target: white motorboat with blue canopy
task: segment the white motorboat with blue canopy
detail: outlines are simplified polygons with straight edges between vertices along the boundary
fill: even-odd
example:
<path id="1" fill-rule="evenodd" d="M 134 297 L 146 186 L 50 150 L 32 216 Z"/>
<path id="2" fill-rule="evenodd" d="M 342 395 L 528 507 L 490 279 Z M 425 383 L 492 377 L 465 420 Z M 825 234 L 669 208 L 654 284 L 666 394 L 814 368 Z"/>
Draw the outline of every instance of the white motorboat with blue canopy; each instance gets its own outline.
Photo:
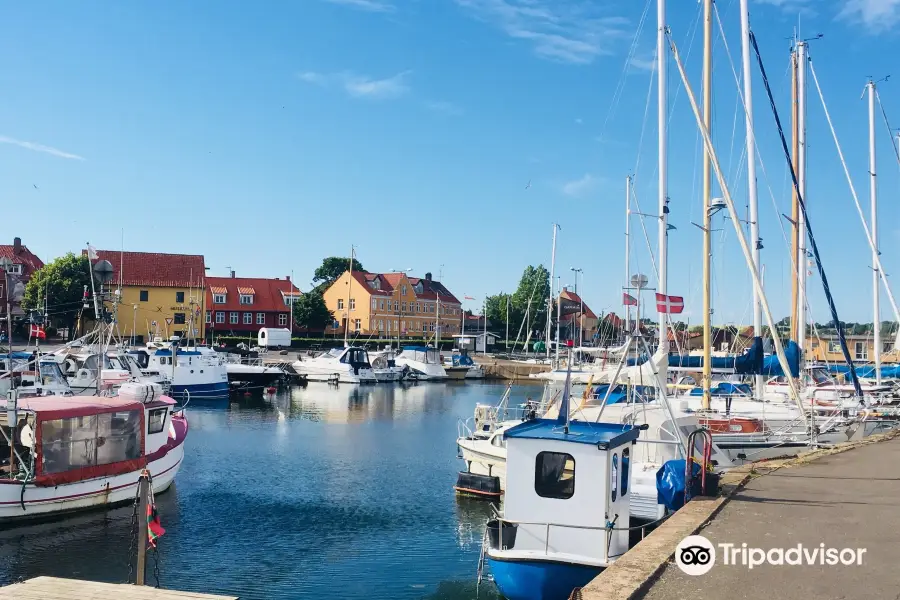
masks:
<path id="1" fill-rule="evenodd" d="M 406 346 L 402 350 L 396 357 L 396 364 L 401 367 L 406 366 L 413 372 L 418 379 L 431 380 L 440 380 L 447 379 L 448 375 L 442 363 L 439 351 L 434 348 L 422 346 Z"/>
<path id="2" fill-rule="evenodd" d="M 299 375 L 305 375 L 308 381 L 317 381 L 339 383 L 373 383 L 377 381 L 369 360 L 367 351 L 363 348 L 352 346 L 341 348 L 335 348 L 311 358 L 300 358 L 291 365 Z"/>
<path id="3" fill-rule="evenodd" d="M 583 586 L 629 549 L 631 455 L 641 429 L 628 424 L 570 422 L 562 416 L 557 419 L 537 419 L 524 422 L 504 432 L 507 449 L 507 486 L 503 512 L 487 524 L 484 541 L 484 555 L 499 591 L 507 600 L 565 600 L 575 588 Z"/>

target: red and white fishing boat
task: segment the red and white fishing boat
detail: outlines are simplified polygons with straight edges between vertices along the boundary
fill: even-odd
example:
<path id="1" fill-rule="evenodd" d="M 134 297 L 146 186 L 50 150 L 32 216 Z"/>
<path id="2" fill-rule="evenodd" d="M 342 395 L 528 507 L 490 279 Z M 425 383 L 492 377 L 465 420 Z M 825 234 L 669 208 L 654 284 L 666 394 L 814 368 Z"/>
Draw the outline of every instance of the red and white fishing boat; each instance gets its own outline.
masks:
<path id="1" fill-rule="evenodd" d="M 156 493 L 166 490 L 172 483 L 183 461 L 188 424 L 183 412 L 175 412 L 175 400 L 161 394 L 158 384 L 128 383 L 113 397 L 84 396 L 64 397 L 55 396 L 20 398 L 15 409 L 0 413 L 0 524 L 43 518 L 63 513 L 133 502 L 141 472 L 146 468 L 152 474 L 152 489 Z M 10 433 L 15 441 L 13 466 L 10 470 Z M 16 426 L 12 432 L 9 423 L 15 421 Z"/>

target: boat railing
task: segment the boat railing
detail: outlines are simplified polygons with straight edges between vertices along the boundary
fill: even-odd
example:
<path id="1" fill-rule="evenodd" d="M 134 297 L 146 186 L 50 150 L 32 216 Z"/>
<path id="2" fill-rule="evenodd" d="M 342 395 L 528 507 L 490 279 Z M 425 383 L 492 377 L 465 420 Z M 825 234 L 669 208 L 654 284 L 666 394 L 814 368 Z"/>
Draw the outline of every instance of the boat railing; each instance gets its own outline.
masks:
<path id="1" fill-rule="evenodd" d="M 521 526 L 531 526 L 544 528 L 544 554 L 549 556 L 549 545 L 551 528 L 588 531 L 602 531 L 607 532 L 607 538 L 613 529 L 609 525 L 599 526 L 578 525 L 549 522 L 535 521 L 524 521 L 507 519 L 501 516 L 494 505 L 491 506 L 498 525 L 498 533 L 497 538 L 498 546 L 494 549 L 501 550 L 508 550 L 513 548 L 515 544 L 515 539 L 512 546 L 504 546 L 503 525 L 516 527 Z M 487 543 L 491 543 L 490 537 Z"/>

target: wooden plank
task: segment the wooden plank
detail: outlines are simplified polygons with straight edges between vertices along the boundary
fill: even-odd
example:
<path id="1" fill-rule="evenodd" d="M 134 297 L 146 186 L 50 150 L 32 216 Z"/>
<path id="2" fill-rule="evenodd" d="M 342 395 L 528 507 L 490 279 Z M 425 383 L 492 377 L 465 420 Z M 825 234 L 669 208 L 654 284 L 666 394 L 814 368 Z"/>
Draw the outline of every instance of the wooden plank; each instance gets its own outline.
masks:
<path id="1" fill-rule="evenodd" d="M 147 586 L 136 586 L 128 584 L 113 584 L 42 576 L 0 588 L 0 600 L 175 600 L 239 600 L 238 597 L 160 589 Z"/>

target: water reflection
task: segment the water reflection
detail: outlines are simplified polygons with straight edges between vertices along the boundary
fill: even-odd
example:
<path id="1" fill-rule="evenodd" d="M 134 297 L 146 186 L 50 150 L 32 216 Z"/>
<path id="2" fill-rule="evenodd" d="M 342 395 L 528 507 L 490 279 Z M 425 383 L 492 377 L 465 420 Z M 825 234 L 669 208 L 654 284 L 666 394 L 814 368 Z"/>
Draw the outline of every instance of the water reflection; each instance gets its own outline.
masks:
<path id="1" fill-rule="evenodd" d="M 400 386 L 330 386 L 323 384 L 280 390 L 275 394 L 234 395 L 223 408 L 191 404 L 187 414 L 191 425 L 185 459 L 175 489 L 157 498 L 166 534 L 160 542 L 160 578 L 164 587 L 236 595 L 244 599 L 308 599 L 335 596 L 364 599 L 457 600 L 476 598 L 475 578 L 483 525 L 490 514 L 489 503 L 456 497 L 452 488 L 460 467 L 455 444 L 457 419 L 471 417 L 476 402 L 497 402 L 506 386 L 465 382 Z M 0 532 L 0 584 L 41 574 L 119 582 L 127 579 L 131 511 L 128 507 Z M 512 389 L 515 403 L 540 393 L 540 388 L 525 386 Z M 494 598 L 490 584 L 478 590 L 479 598 Z"/>

